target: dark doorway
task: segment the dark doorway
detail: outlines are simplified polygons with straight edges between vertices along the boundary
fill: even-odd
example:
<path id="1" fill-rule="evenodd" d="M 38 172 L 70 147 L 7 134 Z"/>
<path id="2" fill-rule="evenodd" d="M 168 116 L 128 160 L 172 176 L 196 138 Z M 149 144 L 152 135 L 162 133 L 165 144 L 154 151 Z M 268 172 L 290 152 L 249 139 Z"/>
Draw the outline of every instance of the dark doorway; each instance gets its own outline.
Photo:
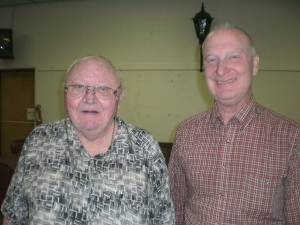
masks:
<path id="1" fill-rule="evenodd" d="M 35 73 L 34 69 L 19 69 L 17 70 L 0 70 L 0 96 L 1 94 L 0 103 L 0 137 L 1 155 L 5 155 L 10 154 L 10 144 L 13 140 L 20 139 L 25 139 L 30 133 L 33 129 L 35 125 L 35 120 L 27 120 L 27 108 L 35 108 L 34 102 L 35 88 Z"/>

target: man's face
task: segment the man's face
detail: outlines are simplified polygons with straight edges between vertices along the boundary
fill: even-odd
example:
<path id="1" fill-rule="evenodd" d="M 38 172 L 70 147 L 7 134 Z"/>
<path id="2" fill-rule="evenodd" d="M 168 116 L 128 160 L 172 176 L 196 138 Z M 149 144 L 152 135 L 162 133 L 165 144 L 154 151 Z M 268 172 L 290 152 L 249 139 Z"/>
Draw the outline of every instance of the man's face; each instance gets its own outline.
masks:
<path id="1" fill-rule="evenodd" d="M 119 101 L 117 101 L 114 95 L 108 99 L 101 99 L 98 93 L 94 94 L 92 90 L 88 90 L 82 97 L 74 97 L 66 93 L 66 107 L 76 131 L 79 135 L 83 135 L 88 138 L 87 134 L 92 134 L 97 137 L 105 134 L 113 124 L 113 119 L 119 106 Z M 66 86 L 71 85 L 101 86 L 105 86 L 115 90 L 120 86 L 119 81 L 113 73 L 112 68 L 106 63 L 101 63 L 93 58 L 80 63 L 74 67 L 70 72 L 66 82 Z M 119 89 L 119 96 L 120 99 L 123 95 L 123 91 Z"/>
<path id="2" fill-rule="evenodd" d="M 242 107 L 247 102 L 251 95 L 252 83 L 253 76 L 258 72 L 259 58 L 257 55 L 253 57 L 251 56 L 250 49 L 246 36 L 241 32 L 235 29 L 229 28 L 224 28 L 226 29 L 217 30 L 208 36 L 203 50 L 206 82 L 211 93 L 217 102 L 225 106 Z"/>

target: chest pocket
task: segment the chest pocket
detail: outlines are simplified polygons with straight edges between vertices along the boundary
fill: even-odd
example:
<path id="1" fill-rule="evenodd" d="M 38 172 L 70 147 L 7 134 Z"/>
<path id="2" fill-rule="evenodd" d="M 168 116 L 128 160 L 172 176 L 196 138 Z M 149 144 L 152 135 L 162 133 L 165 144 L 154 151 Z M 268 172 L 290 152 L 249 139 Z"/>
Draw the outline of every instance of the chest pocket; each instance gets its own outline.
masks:
<path id="1" fill-rule="evenodd" d="M 284 195 L 283 190 L 283 182 L 282 178 L 278 175 L 260 175 L 258 174 L 254 175 L 248 174 L 244 180 L 243 189 L 241 193 L 241 202 L 240 206 L 242 207 L 242 211 L 247 214 L 252 214 L 265 217 L 278 217 L 283 210 L 283 199 Z"/>

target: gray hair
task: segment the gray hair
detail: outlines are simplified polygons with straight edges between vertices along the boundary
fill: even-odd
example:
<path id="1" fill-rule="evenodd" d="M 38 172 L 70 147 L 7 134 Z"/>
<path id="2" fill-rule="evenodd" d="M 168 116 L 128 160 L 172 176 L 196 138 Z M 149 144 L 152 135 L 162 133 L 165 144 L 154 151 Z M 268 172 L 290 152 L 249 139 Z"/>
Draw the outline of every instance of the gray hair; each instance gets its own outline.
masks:
<path id="1" fill-rule="evenodd" d="M 223 23 L 214 27 L 210 33 L 209 34 L 209 35 L 213 32 L 217 30 L 225 29 L 228 28 L 235 29 L 243 33 L 246 37 L 247 38 L 250 50 L 250 54 L 253 56 L 257 55 L 256 54 L 256 51 L 253 39 L 252 38 L 247 32 L 240 28 L 232 24 L 228 23 Z M 206 42 L 205 39 L 202 47 L 204 50 L 204 46 Z"/>
<path id="2" fill-rule="evenodd" d="M 65 87 L 66 82 L 71 71 L 75 66 L 85 61 L 92 60 L 96 60 L 100 62 L 98 63 L 103 63 L 103 62 L 108 64 L 113 70 L 114 76 L 115 74 L 118 80 L 119 80 L 120 86 L 121 88 L 122 86 L 122 80 L 118 71 L 114 65 L 113 65 L 111 61 L 102 56 L 85 56 L 85 57 L 78 59 L 72 63 L 70 67 L 68 69 L 66 73 L 64 84 Z"/>

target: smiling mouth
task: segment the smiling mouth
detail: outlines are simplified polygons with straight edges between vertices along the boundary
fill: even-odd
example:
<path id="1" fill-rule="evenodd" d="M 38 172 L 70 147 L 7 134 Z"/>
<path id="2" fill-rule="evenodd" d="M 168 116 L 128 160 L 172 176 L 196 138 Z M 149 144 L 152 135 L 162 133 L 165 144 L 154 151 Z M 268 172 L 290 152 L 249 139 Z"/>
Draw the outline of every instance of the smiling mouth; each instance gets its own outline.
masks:
<path id="1" fill-rule="evenodd" d="M 231 79 L 226 81 L 217 81 L 217 82 L 219 85 L 226 84 L 230 83 L 236 80 L 236 78 Z"/>

